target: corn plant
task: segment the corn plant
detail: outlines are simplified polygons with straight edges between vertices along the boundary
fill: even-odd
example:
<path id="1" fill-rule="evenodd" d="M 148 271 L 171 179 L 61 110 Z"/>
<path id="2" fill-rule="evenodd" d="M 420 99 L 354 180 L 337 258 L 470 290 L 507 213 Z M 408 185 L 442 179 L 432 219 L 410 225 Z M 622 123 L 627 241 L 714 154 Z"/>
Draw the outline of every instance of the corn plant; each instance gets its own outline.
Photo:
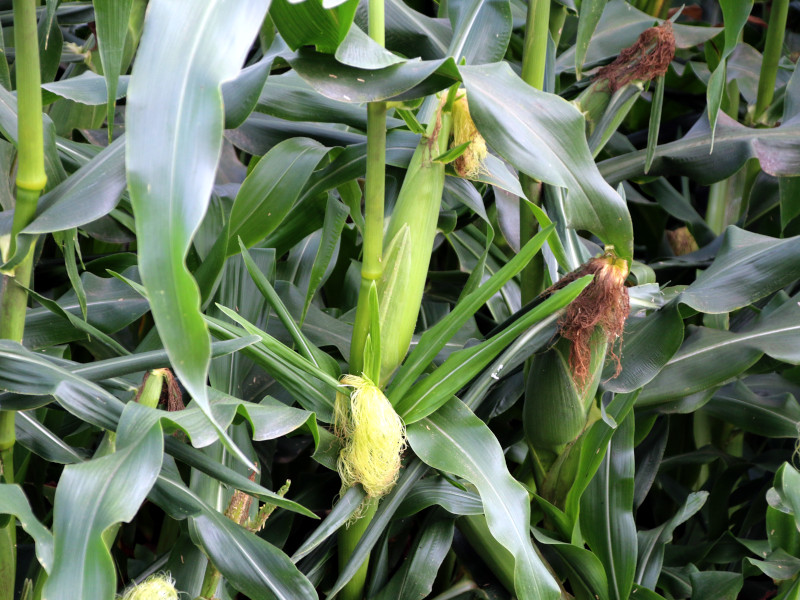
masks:
<path id="1" fill-rule="evenodd" d="M 796 455 L 800 412 L 800 98 L 798 9 L 787 0 L 705 0 L 686 6 L 676 0 L 460 0 L 428 4 L 398 0 L 94 0 L 0 1 L 0 170 L 0 437 L 0 599 L 361 599 L 704 600 L 800 597 L 800 473 Z"/>

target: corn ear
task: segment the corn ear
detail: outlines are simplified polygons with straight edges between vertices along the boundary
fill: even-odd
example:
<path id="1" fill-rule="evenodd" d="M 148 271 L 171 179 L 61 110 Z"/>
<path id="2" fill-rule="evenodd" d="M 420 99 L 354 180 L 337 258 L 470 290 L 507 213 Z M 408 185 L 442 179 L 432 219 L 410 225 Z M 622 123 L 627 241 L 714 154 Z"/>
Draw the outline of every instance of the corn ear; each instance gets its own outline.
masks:
<path id="1" fill-rule="evenodd" d="M 178 600 L 178 593 L 174 586 L 174 582 L 170 576 L 161 574 L 151 576 L 141 583 L 128 589 L 122 597 L 122 600 Z"/>
<path id="2" fill-rule="evenodd" d="M 535 356 L 531 364 L 525 394 L 526 400 L 523 416 L 525 434 L 531 446 L 539 452 L 551 455 L 550 463 L 562 452 L 567 445 L 575 440 L 587 426 L 587 421 L 599 383 L 607 349 L 604 332 L 598 330 L 592 335 L 591 344 L 590 380 L 585 385 L 575 381 L 569 362 L 571 341 L 562 339 L 546 352 Z"/>
<path id="3" fill-rule="evenodd" d="M 369 498 L 378 498 L 384 495 L 394 486 L 400 470 L 402 454 L 405 447 L 405 426 L 388 400 L 376 385 L 368 379 L 352 375 L 345 375 L 341 380 L 342 386 L 353 388 L 349 394 L 338 392 L 334 408 L 334 430 L 343 442 L 337 463 L 343 491 L 360 482 Z"/>
<path id="4" fill-rule="evenodd" d="M 485 140 L 478 130 L 470 114 L 465 91 L 453 103 L 453 141 L 452 146 L 456 147 L 467 142 L 471 145 L 454 161 L 454 168 L 461 177 L 471 178 L 477 176 L 484 170 L 483 164 L 488 153 Z"/>
<path id="5" fill-rule="evenodd" d="M 384 253 L 384 275 L 379 285 L 382 347 L 380 383 L 385 383 L 406 355 L 416 325 L 434 241 L 444 185 L 445 165 L 432 160 L 446 151 L 453 121 L 452 113 L 441 110 L 426 135 L 422 137 L 412 158 L 388 227 L 385 238 L 389 244 Z M 404 265 L 397 266 L 396 261 L 408 261 L 408 268 Z"/>

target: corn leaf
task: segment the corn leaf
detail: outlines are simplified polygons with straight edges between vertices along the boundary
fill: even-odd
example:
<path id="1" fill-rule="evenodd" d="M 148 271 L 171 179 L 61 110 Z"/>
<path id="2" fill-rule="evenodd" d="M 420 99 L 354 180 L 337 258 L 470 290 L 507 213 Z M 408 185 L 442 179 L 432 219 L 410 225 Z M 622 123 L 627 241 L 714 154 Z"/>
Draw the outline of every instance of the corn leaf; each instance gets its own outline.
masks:
<path id="1" fill-rule="evenodd" d="M 481 497 L 489 528 L 493 535 L 515 558 L 514 579 L 516 595 L 522 600 L 557 600 L 560 596 L 559 586 L 549 573 L 534 549 L 530 537 L 530 506 L 527 492 L 508 472 L 501 447 L 487 426 L 458 400 L 453 399 L 441 407 L 438 411 L 410 426 L 407 430 L 410 444 L 419 457 L 432 467 L 462 477 L 476 486 Z"/>

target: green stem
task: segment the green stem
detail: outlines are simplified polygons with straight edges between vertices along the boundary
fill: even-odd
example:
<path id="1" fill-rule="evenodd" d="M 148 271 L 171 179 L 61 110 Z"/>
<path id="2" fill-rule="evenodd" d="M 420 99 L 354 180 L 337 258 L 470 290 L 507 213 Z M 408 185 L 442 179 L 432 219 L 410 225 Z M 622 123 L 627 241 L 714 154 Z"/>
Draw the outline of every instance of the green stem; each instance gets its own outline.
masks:
<path id="1" fill-rule="evenodd" d="M 556 47 L 558 47 L 567 15 L 567 7 L 561 4 L 556 4 L 556 6 L 551 7 L 549 26 L 549 31 Z"/>
<path id="2" fill-rule="evenodd" d="M 43 130 L 38 38 L 35 0 L 14 0 L 13 7 L 14 12 L 15 62 L 18 108 L 16 200 L 11 236 L 11 251 L 16 252 L 15 237 L 31 221 L 35 213 L 39 196 L 46 184 L 44 164 Z M 27 289 L 30 285 L 34 251 L 33 244 L 28 253 L 16 268 L 13 275 L 4 276 L 0 304 L 0 338 L 22 342 L 27 304 Z M 0 531 L 0 598 L 13 598 L 16 567 L 16 521 L 12 517 Z M 0 411 L 0 464 L 5 482 L 14 483 L 13 453 L 15 442 L 15 413 L 11 411 Z"/>
<path id="3" fill-rule="evenodd" d="M 347 527 L 339 531 L 338 539 L 339 547 L 339 567 L 340 573 L 349 561 L 358 543 L 375 515 L 379 502 L 375 499 L 365 499 L 361 516 Z M 337 596 L 343 600 L 362 600 L 369 563 L 368 557 Z"/>
<path id="4" fill-rule="evenodd" d="M 215 568 L 210 560 L 208 561 L 206 569 L 198 598 L 201 598 L 205 600 L 211 600 L 215 597 L 214 595 L 221 579 L 221 573 Z"/>
<path id="5" fill-rule="evenodd" d="M 383 273 L 383 254 L 385 180 L 386 142 L 386 104 L 382 102 L 368 103 L 367 142 L 367 158 L 365 188 L 365 211 L 361 281 L 351 345 L 350 372 L 358 374 L 364 369 L 364 347 L 372 319 L 370 313 L 369 292 L 373 282 L 379 281 Z M 361 516 L 348 527 L 340 530 L 338 537 L 339 548 L 338 553 L 340 570 L 347 564 L 364 532 L 374 516 L 378 504 L 378 500 L 366 500 Z M 368 11 L 368 24 L 369 36 L 381 46 L 385 46 L 385 17 L 383 0 L 369 0 Z M 339 595 L 342 600 L 360 600 L 363 596 L 369 562 L 367 558 L 354 576 L 344 587 Z"/>
<path id="6" fill-rule="evenodd" d="M 358 374 L 363 370 L 364 362 L 363 351 L 371 320 L 368 299 L 369 290 L 373 281 L 378 281 L 383 273 L 382 258 L 384 215 L 386 128 L 386 105 L 382 102 L 368 103 L 367 146 L 367 161 L 365 191 L 365 219 L 361 281 L 351 346 L 350 369 L 352 373 Z"/>
<path id="7" fill-rule="evenodd" d="M 522 66 L 522 79 L 534 88 L 542 90 L 544 86 L 545 69 L 550 22 L 550 12 L 551 0 L 529 0 Z M 544 262 L 541 255 L 536 255 L 521 272 L 521 283 L 522 303 L 525 304 L 539 295 L 544 288 Z M 538 224 L 528 206 L 523 202 L 520 202 L 520 246 L 524 246 L 538 231 Z M 533 179 L 523 174 L 520 178 L 520 183 L 529 200 L 537 205 L 541 205 L 541 186 Z"/>
<path id="8" fill-rule="evenodd" d="M 789 0 L 773 0 L 771 7 L 766 43 L 762 60 L 754 118 L 757 122 L 772 102 L 774 95 L 774 91 L 778 66 L 781 55 L 787 20 Z"/>

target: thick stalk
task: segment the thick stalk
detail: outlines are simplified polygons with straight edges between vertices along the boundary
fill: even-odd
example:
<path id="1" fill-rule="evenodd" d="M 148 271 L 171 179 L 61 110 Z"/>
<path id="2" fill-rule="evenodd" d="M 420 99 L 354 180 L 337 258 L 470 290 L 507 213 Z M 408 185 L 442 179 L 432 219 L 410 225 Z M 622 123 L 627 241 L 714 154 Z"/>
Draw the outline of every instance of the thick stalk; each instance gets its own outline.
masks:
<path id="1" fill-rule="evenodd" d="M 386 137 L 386 104 L 382 102 L 368 103 L 367 144 L 367 161 L 365 187 L 365 217 L 361 281 L 351 345 L 350 373 L 360 374 L 364 366 L 364 348 L 371 321 L 369 302 L 369 291 L 373 282 L 379 281 L 383 272 L 382 258 L 383 248 Z M 338 536 L 340 569 L 348 562 L 358 542 L 375 514 L 378 501 L 368 501 L 360 518 L 346 528 L 341 529 Z M 368 11 L 368 24 L 369 36 L 381 46 L 385 46 L 385 21 L 383 0 L 369 0 Z M 365 560 L 351 580 L 345 585 L 340 594 L 341 600 L 360 600 L 363 596 L 369 561 Z"/>
<path id="2" fill-rule="evenodd" d="M 550 21 L 550 10 L 551 0 L 529 0 L 522 66 L 522 79 L 536 89 L 543 90 Z M 541 253 L 533 258 L 521 273 L 522 304 L 530 302 L 544 290 L 544 263 Z M 538 224 L 528 206 L 523 202 L 520 202 L 520 246 L 524 246 L 537 232 Z M 538 205 L 541 205 L 541 185 L 526 175 L 521 175 L 520 180 L 523 190 L 530 201 Z"/>
<path id="3" fill-rule="evenodd" d="M 18 156 L 15 212 L 12 227 L 12 240 L 33 218 L 39 196 L 46 184 L 44 160 L 41 89 L 36 13 L 36 0 L 14 0 L 15 65 L 18 105 Z M 0 304 L 0 337 L 21 342 L 23 337 L 27 298 L 26 288 L 30 285 L 33 255 L 32 247 L 28 254 L 12 275 L 5 276 Z M 0 571 L 4 579 L 0 582 L 0 598 L 12 598 L 14 591 L 14 577 L 16 570 L 15 521 L 12 517 L 0 533 Z M 0 414 L 0 457 L 4 481 L 14 483 L 13 451 L 15 442 L 14 412 L 3 410 Z"/>
<path id="4" fill-rule="evenodd" d="M 772 102 L 774 95 L 774 91 L 778 66 L 781 55 L 787 20 L 789 0 L 773 0 L 771 7 L 766 43 L 762 60 L 754 118 L 757 122 Z"/>

